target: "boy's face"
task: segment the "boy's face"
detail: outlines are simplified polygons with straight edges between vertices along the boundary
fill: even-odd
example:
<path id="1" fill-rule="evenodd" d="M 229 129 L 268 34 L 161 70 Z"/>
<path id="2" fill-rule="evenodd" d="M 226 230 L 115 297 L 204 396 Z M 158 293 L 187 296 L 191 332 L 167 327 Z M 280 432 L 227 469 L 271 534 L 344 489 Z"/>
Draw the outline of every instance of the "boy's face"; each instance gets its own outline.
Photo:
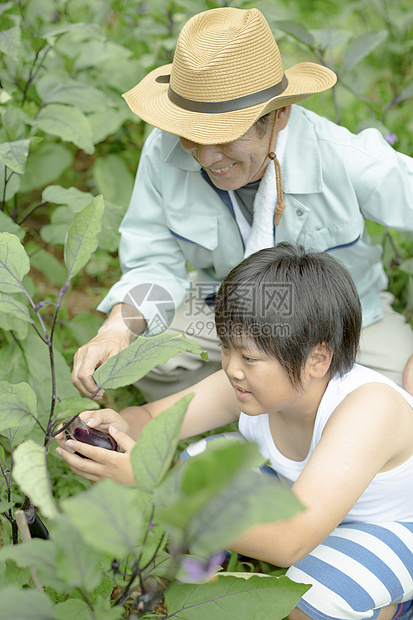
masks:
<path id="1" fill-rule="evenodd" d="M 302 408 L 306 382 L 305 372 L 303 378 L 303 389 L 299 390 L 293 386 L 286 372 L 277 359 L 270 357 L 255 346 L 252 340 L 247 338 L 240 340 L 237 346 L 222 347 L 222 366 L 234 390 L 241 411 L 248 415 L 256 415 L 281 411 L 288 413 L 293 413 L 295 409 Z"/>

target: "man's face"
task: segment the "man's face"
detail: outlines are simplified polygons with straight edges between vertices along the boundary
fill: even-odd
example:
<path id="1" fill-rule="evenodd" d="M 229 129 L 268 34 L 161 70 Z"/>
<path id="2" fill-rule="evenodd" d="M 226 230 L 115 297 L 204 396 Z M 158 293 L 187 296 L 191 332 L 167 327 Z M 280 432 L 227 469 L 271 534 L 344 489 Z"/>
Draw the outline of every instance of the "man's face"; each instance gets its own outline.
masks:
<path id="1" fill-rule="evenodd" d="M 278 133 L 282 127 L 278 128 L 278 121 L 273 133 L 272 128 L 274 117 L 274 112 L 269 117 L 268 127 L 264 136 L 254 124 L 244 135 L 232 142 L 214 145 L 201 145 L 181 137 L 180 142 L 183 149 L 195 158 L 206 172 L 212 182 L 217 188 L 225 190 L 235 190 L 251 182 L 256 181 L 262 178 L 267 164 L 266 159 L 269 152 L 275 149 Z M 270 139 L 272 148 L 270 149 Z"/>

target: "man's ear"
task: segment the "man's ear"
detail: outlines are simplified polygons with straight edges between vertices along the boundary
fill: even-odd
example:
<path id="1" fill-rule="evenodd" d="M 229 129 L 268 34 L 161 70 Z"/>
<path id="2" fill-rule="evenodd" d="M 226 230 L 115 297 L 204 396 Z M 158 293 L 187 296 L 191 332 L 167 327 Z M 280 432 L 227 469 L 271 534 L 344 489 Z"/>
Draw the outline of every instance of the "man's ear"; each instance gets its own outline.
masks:
<path id="1" fill-rule="evenodd" d="M 306 365 L 307 371 L 310 377 L 317 379 L 323 378 L 330 368 L 333 352 L 327 342 L 322 342 L 313 347 L 307 359 Z"/>
<path id="2" fill-rule="evenodd" d="M 291 105 L 283 107 L 282 107 L 278 109 L 276 125 L 276 131 L 280 131 L 286 127 L 289 119 L 290 117 L 291 109 Z"/>

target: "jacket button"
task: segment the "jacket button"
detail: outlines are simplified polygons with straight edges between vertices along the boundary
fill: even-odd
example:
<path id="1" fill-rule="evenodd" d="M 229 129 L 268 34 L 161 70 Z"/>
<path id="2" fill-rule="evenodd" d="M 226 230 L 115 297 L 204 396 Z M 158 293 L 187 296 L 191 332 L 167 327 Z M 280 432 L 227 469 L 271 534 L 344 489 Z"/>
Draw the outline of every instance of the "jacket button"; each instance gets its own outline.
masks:
<path id="1" fill-rule="evenodd" d="M 300 217 L 301 217 L 304 213 L 303 209 L 300 209 L 300 208 L 296 210 L 296 215 Z"/>

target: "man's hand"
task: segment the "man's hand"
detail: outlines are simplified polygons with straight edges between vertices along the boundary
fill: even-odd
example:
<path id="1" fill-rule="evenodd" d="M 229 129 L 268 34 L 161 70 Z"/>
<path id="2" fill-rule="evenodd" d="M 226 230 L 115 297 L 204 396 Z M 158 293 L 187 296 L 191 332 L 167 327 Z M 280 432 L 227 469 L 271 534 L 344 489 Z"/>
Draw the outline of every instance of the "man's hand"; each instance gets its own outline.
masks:
<path id="1" fill-rule="evenodd" d="M 403 372 L 403 386 L 406 391 L 413 395 L 413 353 L 408 359 Z"/>
<path id="2" fill-rule="evenodd" d="M 90 398 L 94 394 L 93 400 L 102 401 L 104 390 L 100 390 L 95 394 L 98 387 L 93 378 L 94 371 L 112 356 L 127 348 L 136 337 L 146 329 L 146 321 L 138 311 L 131 306 L 127 306 L 128 313 L 122 311 L 122 307 L 125 308 L 125 304 L 118 304 L 112 308 L 111 313 L 94 338 L 79 348 L 74 357 L 72 376 L 72 382 L 83 395 Z M 127 321 L 124 317 L 134 315 L 133 320 L 133 331 L 129 328 L 131 321 Z"/>

